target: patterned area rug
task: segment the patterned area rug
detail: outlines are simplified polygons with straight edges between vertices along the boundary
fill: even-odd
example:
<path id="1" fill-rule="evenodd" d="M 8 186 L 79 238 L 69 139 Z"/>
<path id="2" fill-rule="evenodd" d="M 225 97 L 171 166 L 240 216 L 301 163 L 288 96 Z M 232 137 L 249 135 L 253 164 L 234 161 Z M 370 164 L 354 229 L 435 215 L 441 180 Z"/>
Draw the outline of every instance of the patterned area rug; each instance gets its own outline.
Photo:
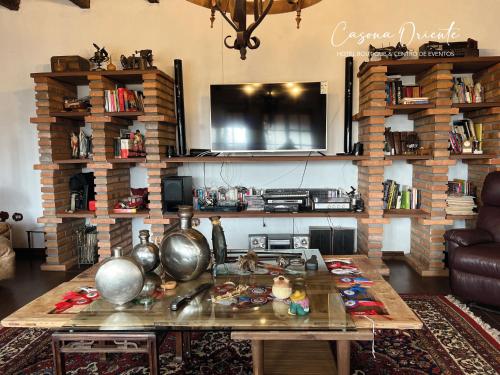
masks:
<path id="1" fill-rule="evenodd" d="M 385 374 L 452 374 L 483 375 L 500 373 L 500 348 L 498 331 L 492 329 L 470 314 L 467 309 L 451 298 L 434 296 L 412 296 L 402 296 L 422 320 L 425 326 L 423 330 L 407 331 L 385 330 L 376 332 L 374 355 L 371 342 L 355 342 L 352 348 L 352 359 L 353 375 Z M 173 335 L 165 335 L 160 348 L 160 358 L 161 374 L 175 375 L 186 374 L 251 374 L 251 355 L 249 342 L 232 342 L 227 333 L 219 332 L 198 334 L 192 343 L 193 358 L 189 365 L 174 363 L 175 341 Z M 50 332 L 44 330 L 28 329 L 0 329 L 0 374 L 52 374 L 52 367 L 50 343 Z M 107 361 L 100 361 L 96 355 L 74 355 L 67 358 L 66 366 L 68 374 L 76 375 L 99 374 L 147 374 L 146 357 L 139 355 L 110 355 Z"/>

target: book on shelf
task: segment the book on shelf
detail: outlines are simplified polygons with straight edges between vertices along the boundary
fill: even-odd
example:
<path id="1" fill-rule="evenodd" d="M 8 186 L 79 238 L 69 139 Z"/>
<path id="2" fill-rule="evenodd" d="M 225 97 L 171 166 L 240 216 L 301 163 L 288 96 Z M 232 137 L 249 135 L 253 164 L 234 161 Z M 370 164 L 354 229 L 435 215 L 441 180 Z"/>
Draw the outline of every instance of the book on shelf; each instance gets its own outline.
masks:
<path id="1" fill-rule="evenodd" d="M 447 193 L 450 194 L 461 194 L 465 195 L 476 196 L 476 194 L 477 190 L 475 186 L 472 182 L 462 179 L 455 179 L 451 181 L 448 181 L 448 188 Z"/>
<path id="2" fill-rule="evenodd" d="M 420 144 L 417 133 L 413 131 L 403 131 L 399 132 L 391 131 L 391 127 L 387 127 L 384 132 L 386 145 L 384 149 L 386 155 L 395 155 L 414 154 L 418 149 Z"/>
<path id="3" fill-rule="evenodd" d="M 454 77 L 453 82 L 452 99 L 453 103 L 481 103 L 484 101 L 483 94 L 483 88 L 480 82 L 474 83 L 472 77 Z"/>
<path id="4" fill-rule="evenodd" d="M 405 185 L 402 186 L 395 181 L 389 179 L 383 182 L 383 203 L 384 201 L 383 209 L 420 209 L 421 205 L 421 191 L 413 187 L 409 187 Z"/>
<path id="5" fill-rule="evenodd" d="M 389 76 L 386 82 L 385 93 L 386 91 L 386 101 L 388 105 L 407 104 L 429 104 L 429 97 L 422 97 L 422 90 L 420 86 L 416 85 L 403 85 L 401 79 L 401 75 L 392 75 L 394 76 Z"/>
<path id="6" fill-rule="evenodd" d="M 123 87 L 119 87 L 114 90 L 105 90 L 105 112 L 139 112 L 144 110 L 144 96 L 142 92 L 143 91 L 131 90 Z"/>

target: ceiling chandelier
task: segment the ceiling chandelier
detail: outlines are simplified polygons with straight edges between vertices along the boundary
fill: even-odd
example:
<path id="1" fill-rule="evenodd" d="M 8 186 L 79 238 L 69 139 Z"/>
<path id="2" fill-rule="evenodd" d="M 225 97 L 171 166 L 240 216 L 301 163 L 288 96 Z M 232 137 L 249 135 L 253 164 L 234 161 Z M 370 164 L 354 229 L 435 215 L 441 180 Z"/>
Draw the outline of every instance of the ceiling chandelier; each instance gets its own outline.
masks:
<path id="1" fill-rule="evenodd" d="M 229 35 L 224 38 L 224 43 L 227 48 L 239 50 L 241 59 L 246 60 L 247 48 L 251 49 L 255 49 L 259 47 L 261 41 L 257 37 L 252 35 L 255 30 L 268 14 L 275 14 L 292 12 L 296 12 L 296 19 L 297 28 L 300 28 L 301 16 L 302 9 L 319 3 L 322 0 L 186 0 L 197 5 L 211 9 L 211 15 L 210 19 L 212 29 L 215 19 L 215 15 L 218 11 L 235 31 L 236 35 L 232 44 L 227 41 L 232 37 Z M 253 22 L 247 25 L 247 15 L 253 15 Z"/>

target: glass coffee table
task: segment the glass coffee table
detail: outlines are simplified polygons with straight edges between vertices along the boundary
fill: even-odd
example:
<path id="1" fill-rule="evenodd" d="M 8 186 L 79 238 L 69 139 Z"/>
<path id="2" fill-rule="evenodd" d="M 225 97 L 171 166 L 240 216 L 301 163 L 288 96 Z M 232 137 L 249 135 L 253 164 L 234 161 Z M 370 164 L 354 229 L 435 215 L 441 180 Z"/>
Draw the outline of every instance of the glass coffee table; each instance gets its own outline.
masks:
<path id="1" fill-rule="evenodd" d="M 177 332 L 177 354 L 190 355 L 190 331 L 229 331 L 233 340 L 251 340 L 254 374 L 264 374 L 265 341 L 336 341 L 337 373 L 348 374 L 350 367 L 350 342 L 358 340 L 373 340 L 374 329 L 418 329 L 422 327 L 422 323 L 389 285 L 377 272 L 365 256 L 349 256 L 362 271 L 364 276 L 374 281 L 370 290 L 376 300 L 383 303 L 386 315 L 370 316 L 370 320 L 360 316 L 353 316 L 346 312 L 342 299 L 331 274 L 322 267 L 317 271 L 308 271 L 299 276 L 289 275 L 290 279 L 302 276 L 310 303 L 310 313 L 304 316 L 288 315 L 288 306 L 282 302 L 272 301 L 261 305 L 238 308 L 213 303 L 210 298 L 216 294 L 214 287 L 198 295 L 188 304 L 177 311 L 170 310 L 170 303 L 177 296 L 192 290 L 202 283 L 211 282 L 217 285 L 230 281 L 236 284 L 256 287 L 273 285 L 273 275 L 220 275 L 214 280 L 211 274 L 206 273 L 197 280 L 179 284 L 172 294 L 164 296 L 147 308 L 141 305 L 133 304 L 119 311 L 101 298 L 74 314 L 48 314 L 48 303 L 55 304 L 54 298 L 63 294 L 70 288 L 93 285 L 93 271 L 88 271 L 27 305 L 1 322 L 5 326 L 35 326 L 54 329 L 53 344 L 56 373 L 64 373 L 64 361 L 60 354 L 79 352 L 137 352 L 149 354 L 151 373 L 158 372 L 156 341 L 156 334 L 164 331 Z"/>

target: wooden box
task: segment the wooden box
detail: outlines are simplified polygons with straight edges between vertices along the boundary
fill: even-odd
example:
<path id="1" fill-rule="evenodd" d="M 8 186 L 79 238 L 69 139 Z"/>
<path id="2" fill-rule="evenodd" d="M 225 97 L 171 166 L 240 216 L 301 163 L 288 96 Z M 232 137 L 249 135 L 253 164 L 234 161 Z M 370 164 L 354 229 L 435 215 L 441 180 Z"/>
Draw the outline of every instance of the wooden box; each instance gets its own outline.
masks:
<path id="1" fill-rule="evenodd" d="M 55 56 L 51 57 L 51 68 L 52 72 L 61 72 L 82 71 L 90 71 L 90 62 L 86 59 L 76 55 L 74 56 Z"/>

